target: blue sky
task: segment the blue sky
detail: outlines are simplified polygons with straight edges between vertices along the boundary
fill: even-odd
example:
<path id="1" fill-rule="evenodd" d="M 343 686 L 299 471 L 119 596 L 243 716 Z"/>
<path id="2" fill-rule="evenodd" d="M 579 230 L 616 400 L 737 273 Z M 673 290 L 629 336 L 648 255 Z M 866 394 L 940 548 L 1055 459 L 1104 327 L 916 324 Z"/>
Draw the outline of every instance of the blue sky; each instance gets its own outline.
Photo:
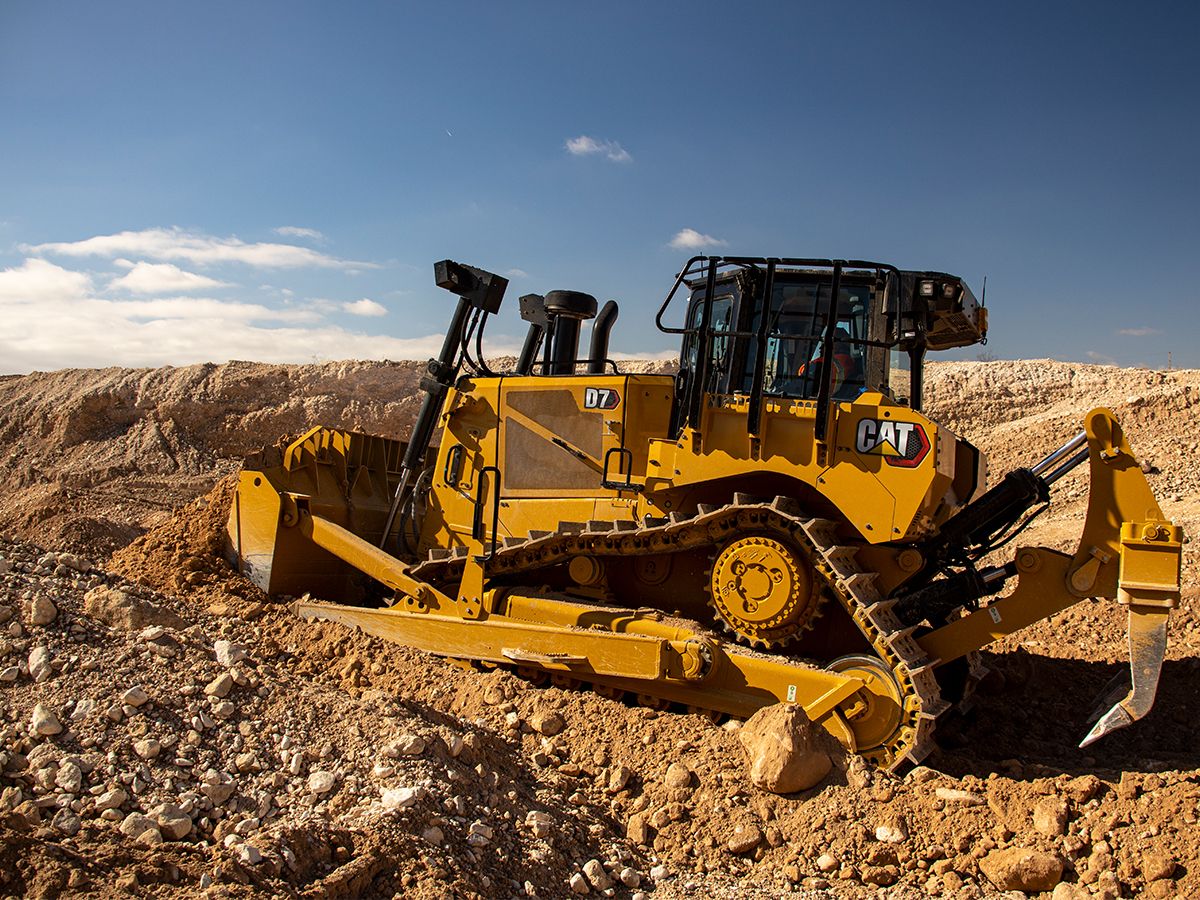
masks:
<path id="1" fill-rule="evenodd" d="M 452 298 L 432 286 L 432 261 L 448 257 L 512 275 L 506 311 L 488 329 L 496 350 L 519 344 L 518 294 L 567 287 L 622 301 L 613 347 L 633 356 L 671 352 L 675 342 L 653 330 L 653 315 L 680 265 L 692 252 L 855 257 L 961 273 L 978 293 L 987 274 L 993 354 L 1153 366 L 1200 366 L 1200 290 L 1191 274 L 1200 248 L 1195 6 L 1180 4 L 573 4 L 57 3 L 0 1 L 0 317 L 0 373 L 71 366 L 178 364 L 231 358 L 288 361 L 358 357 L 417 358 L 437 350 Z"/>

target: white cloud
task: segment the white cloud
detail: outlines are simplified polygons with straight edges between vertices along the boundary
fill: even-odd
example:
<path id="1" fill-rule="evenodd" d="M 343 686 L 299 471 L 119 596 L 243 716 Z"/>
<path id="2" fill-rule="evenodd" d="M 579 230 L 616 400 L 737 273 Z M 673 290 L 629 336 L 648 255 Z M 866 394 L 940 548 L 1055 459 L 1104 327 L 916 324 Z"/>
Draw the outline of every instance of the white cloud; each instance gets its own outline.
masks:
<path id="1" fill-rule="evenodd" d="M 208 298 L 174 297 L 132 301 L 92 301 L 105 304 L 104 308 L 120 316 L 136 320 L 204 320 L 225 319 L 241 322 L 259 321 L 298 322 L 318 322 L 322 317 L 317 310 L 299 308 L 273 309 L 263 305 Z"/>
<path id="2" fill-rule="evenodd" d="M 137 256 L 160 260 L 181 260 L 200 265 L 236 262 L 262 268 L 324 267 L 349 269 L 362 268 L 378 268 L 374 264 L 340 259 L 311 249 L 290 244 L 261 242 L 247 243 L 235 237 L 220 238 L 172 227 L 119 232 L 109 235 L 100 235 L 74 242 L 54 242 L 20 247 L 26 252 L 74 257 L 99 256 Z"/>
<path id="3" fill-rule="evenodd" d="M 617 141 L 601 140 L 585 135 L 569 138 L 565 143 L 565 148 L 570 154 L 578 156 L 595 155 L 602 155 L 611 162 L 626 163 L 632 161 L 632 157 Z"/>
<path id="4" fill-rule="evenodd" d="M 139 261 L 124 275 L 113 280 L 109 285 L 109 290 L 125 290 L 143 294 L 154 294 L 228 287 L 226 283 L 201 275 L 186 271 L 170 263 L 151 263 Z"/>
<path id="5" fill-rule="evenodd" d="M 678 249 L 702 249 L 706 247 L 718 247 L 727 245 L 726 241 L 697 231 L 691 228 L 683 228 L 671 240 L 669 246 Z"/>
<path id="6" fill-rule="evenodd" d="M 1116 332 L 1118 335 L 1140 337 L 1160 335 L 1163 333 L 1160 329 L 1149 327 L 1136 327 L 1132 328 L 1124 328 L 1120 329 Z"/>
<path id="7" fill-rule="evenodd" d="M 0 374 L 73 367 L 180 365 L 243 359 L 271 362 L 308 362 L 314 359 L 425 359 L 438 353 L 445 337 L 439 334 L 405 338 L 361 333 L 329 324 L 325 309 L 314 302 L 275 308 L 262 304 L 203 297 L 172 297 L 138 300 L 97 297 L 90 277 L 39 259 L 28 259 L 20 266 L 0 270 Z M 520 348 L 517 339 L 488 340 L 488 355 L 516 354 Z"/>
<path id="8" fill-rule="evenodd" d="M 387 315 L 387 309 L 382 305 L 368 298 L 363 298 L 357 301 L 342 303 L 342 309 L 346 312 L 352 315 L 366 317 L 377 317 Z"/>
<path id="9" fill-rule="evenodd" d="M 117 258 L 112 261 L 114 267 L 126 269 L 131 269 L 136 265 L 133 261 L 123 258 Z"/>
<path id="10" fill-rule="evenodd" d="M 510 279 L 521 278 L 528 278 L 529 276 L 525 270 L 513 267 L 503 273 L 505 277 Z"/>
<path id="11" fill-rule="evenodd" d="M 19 304 L 68 299 L 84 295 L 91 290 L 91 278 L 86 274 L 65 269 L 42 259 L 26 259 L 21 266 L 0 271 L 0 304 Z"/>
<path id="12" fill-rule="evenodd" d="M 1116 360 L 1109 356 L 1093 350 L 1087 350 L 1084 355 L 1094 363 L 1106 365 L 1117 365 Z"/>
<path id="13" fill-rule="evenodd" d="M 325 240 L 323 233 L 315 229 L 295 226 L 282 226 L 273 229 L 274 233 L 287 237 L 301 238 L 319 241 Z"/>

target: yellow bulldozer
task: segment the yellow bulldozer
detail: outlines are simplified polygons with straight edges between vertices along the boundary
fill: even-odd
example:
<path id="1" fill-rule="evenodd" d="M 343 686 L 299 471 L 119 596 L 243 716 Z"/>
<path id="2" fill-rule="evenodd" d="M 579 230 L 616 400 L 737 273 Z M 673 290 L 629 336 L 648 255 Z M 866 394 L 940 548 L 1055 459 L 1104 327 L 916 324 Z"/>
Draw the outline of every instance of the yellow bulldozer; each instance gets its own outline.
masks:
<path id="1" fill-rule="evenodd" d="M 937 718 L 968 696 L 981 673 L 978 649 L 1087 598 L 1108 598 L 1128 607 L 1130 668 L 1106 691 L 1084 745 L 1145 716 L 1153 703 L 1166 645 L 1166 617 L 1179 600 L 1182 530 L 1164 517 L 1115 419 L 1097 408 L 1056 452 L 987 486 L 985 459 L 976 448 L 920 412 L 925 354 L 986 341 L 987 312 L 959 277 L 855 260 L 696 256 L 684 264 L 655 319 L 660 329 L 682 341 L 677 374 L 624 374 L 607 353 L 617 303 L 568 290 L 519 298 L 528 333 L 515 366 L 493 373 L 483 356 L 483 327 L 499 308 L 508 282 L 496 274 L 448 260 L 435 264 L 435 282 L 458 298 L 441 354 L 428 362 L 423 403 L 408 441 L 324 427 L 245 462 L 228 522 L 231 559 L 268 594 L 296 597 L 299 615 L 348 625 L 410 647 L 479 665 L 509 667 L 524 677 L 662 708 L 744 717 L 771 703 L 795 703 L 853 752 L 892 770 L 919 761 L 931 750 Z M 1086 461 L 1092 475 L 1089 506 L 1076 553 L 1010 544 L 1048 503 L 1056 481 Z M 580 352 L 581 325 L 593 319 L 587 355 Z"/>

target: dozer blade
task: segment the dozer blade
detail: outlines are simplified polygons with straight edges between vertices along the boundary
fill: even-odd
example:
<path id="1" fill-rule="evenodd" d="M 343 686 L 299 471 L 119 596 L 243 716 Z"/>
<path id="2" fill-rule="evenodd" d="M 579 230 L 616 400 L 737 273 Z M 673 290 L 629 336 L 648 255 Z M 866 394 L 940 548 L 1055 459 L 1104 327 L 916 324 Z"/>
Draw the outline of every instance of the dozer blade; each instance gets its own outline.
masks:
<path id="1" fill-rule="evenodd" d="M 1120 673 L 1109 685 L 1101 695 L 1098 712 L 1091 720 L 1095 723 L 1079 746 L 1086 747 L 1113 732 L 1126 727 L 1145 716 L 1153 706 L 1166 648 L 1168 608 L 1130 607 L 1128 640 L 1130 652 L 1130 672 Z"/>

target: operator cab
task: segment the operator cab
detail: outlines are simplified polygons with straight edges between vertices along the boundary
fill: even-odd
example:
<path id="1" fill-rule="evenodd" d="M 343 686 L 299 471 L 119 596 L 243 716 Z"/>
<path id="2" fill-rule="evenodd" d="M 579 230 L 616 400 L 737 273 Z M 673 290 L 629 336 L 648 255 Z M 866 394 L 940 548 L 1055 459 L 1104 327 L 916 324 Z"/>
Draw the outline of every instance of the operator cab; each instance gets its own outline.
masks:
<path id="1" fill-rule="evenodd" d="M 897 402 L 920 408 L 924 352 L 963 346 L 986 340 L 986 314 L 961 278 L 943 273 L 903 271 L 878 263 L 720 257 L 695 257 L 685 266 L 657 317 L 661 331 L 683 335 L 680 372 L 680 393 L 687 396 L 683 410 L 698 408 L 698 394 L 750 395 L 817 401 L 828 376 L 827 396 L 832 400 L 851 401 L 865 391 L 877 391 Z M 689 289 L 684 328 L 664 327 L 661 316 L 680 287 Z M 834 283 L 838 284 L 836 304 L 830 302 Z"/>
<path id="2" fill-rule="evenodd" d="M 831 285 L 827 278 L 823 284 L 815 273 L 780 273 L 775 279 L 768 316 L 764 370 L 763 392 L 773 397 L 816 399 L 823 365 L 823 339 Z M 709 370 L 711 392 L 730 394 L 752 392 L 758 342 L 741 337 L 758 334 L 763 310 L 751 278 L 731 276 L 718 281 L 712 305 Z M 869 284 L 853 284 L 842 281 L 834 330 L 833 396 L 851 400 L 870 384 L 875 389 L 886 384 L 883 349 L 868 344 L 875 336 L 870 325 L 871 293 Z M 694 371 L 705 308 L 705 285 L 692 285 L 682 368 Z"/>

